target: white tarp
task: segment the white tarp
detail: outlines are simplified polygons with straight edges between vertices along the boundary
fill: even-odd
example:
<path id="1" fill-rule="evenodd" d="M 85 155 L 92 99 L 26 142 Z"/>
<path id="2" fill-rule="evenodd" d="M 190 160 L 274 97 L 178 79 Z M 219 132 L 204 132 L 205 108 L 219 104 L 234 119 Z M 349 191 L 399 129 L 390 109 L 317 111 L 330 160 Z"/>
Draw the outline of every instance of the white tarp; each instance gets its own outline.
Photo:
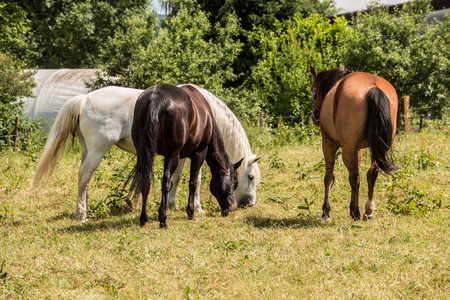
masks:
<path id="1" fill-rule="evenodd" d="M 57 69 L 53 70 L 46 69 L 37 71 L 33 77 L 37 85 L 33 90 L 35 98 L 29 98 L 21 99 L 24 103 L 24 114 L 33 121 L 39 119 L 43 121 L 45 125 L 45 129 L 48 130 L 56 117 L 63 104 L 74 96 L 87 93 L 91 91 L 86 86 L 86 82 L 92 81 L 95 77 L 95 69 Z"/>

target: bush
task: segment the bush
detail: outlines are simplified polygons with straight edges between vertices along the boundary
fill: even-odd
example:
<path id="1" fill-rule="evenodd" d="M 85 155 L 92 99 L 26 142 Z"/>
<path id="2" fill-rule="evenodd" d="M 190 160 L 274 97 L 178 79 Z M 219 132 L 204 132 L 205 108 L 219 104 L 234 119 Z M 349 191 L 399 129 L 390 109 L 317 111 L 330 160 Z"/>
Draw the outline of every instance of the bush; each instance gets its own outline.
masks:
<path id="1" fill-rule="evenodd" d="M 272 31 L 261 27 L 255 29 L 250 37 L 254 42 L 259 41 L 258 48 L 252 49 L 262 57 L 252 71 L 251 79 L 249 83 L 258 95 L 261 105 L 267 114 L 276 120 L 278 116 L 287 117 L 293 117 L 292 123 L 301 122 L 305 115 L 311 115 L 313 104 L 311 98 L 311 89 L 312 77 L 309 72 L 309 66 L 313 65 L 320 69 L 336 65 L 343 43 L 343 36 L 350 33 L 343 18 L 338 18 L 332 25 L 327 18 L 314 15 L 304 19 L 299 15 L 291 20 L 276 23 L 276 29 Z M 302 123 L 309 124 L 309 118 Z"/>
<path id="2" fill-rule="evenodd" d="M 15 59 L 8 54 L 0 53 L 0 131 L 0 150 L 7 146 L 11 146 L 15 138 L 16 119 L 18 118 L 19 122 L 19 135 L 17 138 L 18 146 L 26 148 L 30 150 L 36 146 L 35 140 L 41 143 L 43 134 L 40 131 L 38 123 L 32 124 L 28 119 L 23 117 L 23 103 L 18 100 L 20 97 L 32 97 L 32 88 L 35 84 L 32 78 L 32 72 L 26 71 L 21 71 L 25 69 L 25 64 L 19 60 Z"/>

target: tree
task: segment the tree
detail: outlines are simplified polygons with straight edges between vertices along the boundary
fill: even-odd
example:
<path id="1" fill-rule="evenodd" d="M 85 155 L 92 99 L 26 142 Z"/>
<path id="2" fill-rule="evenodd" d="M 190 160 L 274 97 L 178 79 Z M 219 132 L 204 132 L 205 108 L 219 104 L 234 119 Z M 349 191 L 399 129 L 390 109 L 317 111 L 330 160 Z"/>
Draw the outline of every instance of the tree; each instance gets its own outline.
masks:
<path id="1" fill-rule="evenodd" d="M 250 82 L 252 88 L 257 92 L 263 109 L 274 118 L 281 117 L 293 117 L 295 122 L 300 122 L 311 114 L 313 104 L 311 98 L 311 83 L 312 79 L 308 70 L 310 65 L 314 65 L 318 69 L 323 69 L 337 64 L 339 58 L 340 50 L 343 46 L 343 36 L 349 33 L 344 18 L 338 18 L 332 25 L 326 18 L 315 15 L 304 18 L 299 14 L 293 19 L 275 23 L 275 30 L 270 30 L 260 27 L 254 30 L 250 37 L 252 42 L 259 47 L 254 47 L 254 52 L 261 58 L 252 70 Z"/>
<path id="2" fill-rule="evenodd" d="M 220 89 L 225 81 L 235 79 L 231 65 L 241 49 L 241 45 L 233 39 L 239 29 L 236 17 L 230 15 L 225 26 L 213 25 L 208 21 L 207 14 L 201 10 L 193 0 L 182 2 L 176 15 L 167 20 L 165 28 L 161 28 L 155 36 L 155 27 L 148 26 L 144 19 L 130 18 L 126 30 L 118 30 L 113 38 L 109 39 L 101 56 L 104 62 L 104 70 L 108 76 L 121 76 L 125 81 L 125 85 L 141 88 L 146 88 L 158 83 L 169 83 L 173 84 L 190 83 L 199 84 L 210 89 Z M 218 33 L 214 38 L 208 38 L 212 30 Z"/>
<path id="3" fill-rule="evenodd" d="M 317 0 L 221 0 L 217 1 L 205 0 L 197 0 L 203 10 L 209 13 L 209 18 L 211 23 L 219 22 L 223 25 L 223 20 L 226 20 L 227 16 L 234 13 L 238 18 L 240 22 L 242 30 L 236 38 L 243 42 L 243 50 L 233 66 L 237 74 L 242 74 L 241 80 L 237 81 L 236 85 L 241 85 L 250 74 L 249 69 L 250 71 L 260 58 L 251 49 L 259 42 L 247 37 L 252 34 L 254 26 L 274 31 L 278 20 L 287 20 L 296 16 L 299 18 L 304 18 L 316 13 L 320 15 L 333 15 L 337 10 L 334 1 L 330 0 L 321 1 Z"/>
<path id="4" fill-rule="evenodd" d="M 29 0 L 25 1 L 11 0 L 10 3 L 25 12 L 30 29 L 27 39 L 29 46 L 28 51 L 18 51 L 14 54 L 22 59 L 28 59 L 32 65 L 41 68 L 87 68 L 96 66 L 100 47 L 108 38 L 113 35 L 116 29 L 122 27 L 122 21 L 131 15 L 144 13 L 147 8 L 147 0 L 128 1 L 122 0 L 76 0 L 72 1 L 62 0 Z"/>
<path id="5" fill-rule="evenodd" d="M 26 19 L 26 12 L 17 5 L 13 3 L 0 3 L 0 53 L 9 53 L 13 54 L 24 53 L 26 52 L 27 45 L 26 36 L 28 34 L 29 26 L 28 28 L 30 22 Z"/>
<path id="6" fill-rule="evenodd" d="M 15 123 L 16 117 L 22 116 L 23 108 L 22 102 L 17 100 L 21 97 L 32 97 L 32 87 L 34 86 L 34 82 L 31 76 L 31 72 L 23 71 L 21 70 L 25 69 L 25 64 L 9 55 L 0 52 L 0 149 L 9 143 L 11 134 L 13 134 L 13 130 L 15 127 Z"/>
<path id="7" fill-rule="evenodd" d="M 410 95 L 411 110 L 421 116 L 441 117 L 448 104 L 447 96 L 449 84 L 449 72 L 449 52 L 448 15 L 444 23 L 426 23 L 426 17 L 430 10 L 430 2 L 425 0 L 405 3 L 401 10 L 397 9 L 394 14 L 389 14 L 386 8 L 376 5 L 372 7 L 372 11 L 368 13 L 359 13 L 352 21 L 352 28 L 353 34 L 347 36 L 345 49 L 342 54 L 342 63 L 348 68 L 354 71 L 362 71 L 376 74 L 390 81 L 396 89 L 400 99 L 405 95 Z"/>
<path id="8" fill-rule="evenodd" d="M 251 69 L 259 59 L 252 50 L 252 40 L 249 40 L 248 35 L 251 35 L 254 26 L 273 30 L 277 20 L 287 20 L 297 14 L 305 17 L 315 13 L 322 15 L 333 15 L 337 10 L 334 0 L 326 0 L 322 1 L 316 0 L 213 0 L 196 0 L 202 10 L 208 13 L 207 15 L 211 24 L 219 23 L 224 27 L 230 15 L 237 16 L 240 23 L 240 32 L 234 39 L 242 43 L 242 50 L 233 65 L 236 74 L 240 75 L 239 79 L 232 83 L 228 82 L 226 86 L 231 86 L 238 87 L 248 78 Z M 164 7 L 169 11 L 171 16 L 176 14 L 181 4 L 185 0 L 160 0 Z M 217 36 L 216 32 L 213 30 L 208 34 L 212 37 Z"/>

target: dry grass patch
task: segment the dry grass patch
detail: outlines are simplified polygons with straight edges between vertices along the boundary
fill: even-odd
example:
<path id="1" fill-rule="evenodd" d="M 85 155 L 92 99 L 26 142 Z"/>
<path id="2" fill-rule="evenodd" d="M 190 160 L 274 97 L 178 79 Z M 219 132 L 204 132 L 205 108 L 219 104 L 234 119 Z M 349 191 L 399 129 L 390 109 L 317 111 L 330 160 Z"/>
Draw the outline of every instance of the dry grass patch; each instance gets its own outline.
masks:
<path id="1" fill-rule="evenodd" d="M 336 182 L 331 191 L 332 221 L 325 223 L 320 220 L 323 195 L 324 168 L 319 138 L 305 144 L 254 146 L 253 151 L 264 158 L 259 163 L 262 173 L 262 183 L 258 190 L 257 205 L 251 208 L 238 210 L 226 218 L 221 217 L 218 204 L 208 191 L 208 170 L 204 171 L 201 196 L 205 215 L 196 214 L 194 221 L 188 220 L 184 208 L 187 196 L 187 185 L 184 177 L 177 202 L 180 211 L 169 212 L 167 229 L 158 229 L 157 214 L 160 187 L 152 189 L 149 206 L 149 225 L 139 228 L 138 208 L 127 214 L 93 215 L 88 223 L 80 223 L 73 218 L 76 199 L 76 181 L 80 154 L 73 150 L 61 160 L 55 174 L 40 189 L 30 190 L 29 185 L 37 159 L 25 155 L 3 152 L 0 161 L 0 237 L 0 264 L 4 262 L 0 280 L 0 298 L 57 299 L 178 299 L 187 298 L 214 299 L 283 299 L 324 298 L 339 299 L 352 297 L 373 299 L 386 298 L 420 298 L 447 299 L 450 288 L 450 206 L 450 145 L 448 132 L 431 131 L 424 133 L 398 137 L 395 146 L 397 159 L 405 171 L 395 179 L 381 174 L 375 187 L 376 219 L 370 222 L 352 221 L 349 216 L 350 189 L 347 178 L 348 174 L 339 157 L 336 166 Z M 115 148 L 104 160 L 94 176 L 89 189 L 90 203 L 99 205 L 105 201 L 117 179 L 112 175 L 132 157 Z M 393 205 L 404 201 L 412 197 L 427 207 L 423 214 L 416 210 L 405 216 L 406 208 L 399 208 L 399 215 L 391 211 Z M 367 194 L 366 172 L 369 160 L 365 156 L 361 170 L 360 210 L 362 210 Z"/>

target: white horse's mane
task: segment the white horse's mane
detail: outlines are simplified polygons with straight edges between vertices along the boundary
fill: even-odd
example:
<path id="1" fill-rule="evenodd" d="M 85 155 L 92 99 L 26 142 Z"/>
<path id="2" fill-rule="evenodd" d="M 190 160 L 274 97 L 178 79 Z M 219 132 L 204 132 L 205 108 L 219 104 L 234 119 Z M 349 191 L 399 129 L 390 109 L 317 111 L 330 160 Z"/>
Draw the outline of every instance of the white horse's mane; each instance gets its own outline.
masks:
<path id="1" fill-rule="evenodd" d="M 242 165 L 247 166 L 250 159 L 254 158 L 246 133 L 241 124 L 237 118 L 224 102 L 208 91 L 193 84 L 188 84 L 195 87 L 209 103 L 214 115 L 214 117 L 221 131 L 227 153 L 230 157 L 230 158 L 234 164 L 241 159 L 244 158 Z M 255 177 L 257 183 L 260 179 L 259 168 L 258 167 Z M 244 174 L 244 172 L 239 172 L 239 174 Z"/>

